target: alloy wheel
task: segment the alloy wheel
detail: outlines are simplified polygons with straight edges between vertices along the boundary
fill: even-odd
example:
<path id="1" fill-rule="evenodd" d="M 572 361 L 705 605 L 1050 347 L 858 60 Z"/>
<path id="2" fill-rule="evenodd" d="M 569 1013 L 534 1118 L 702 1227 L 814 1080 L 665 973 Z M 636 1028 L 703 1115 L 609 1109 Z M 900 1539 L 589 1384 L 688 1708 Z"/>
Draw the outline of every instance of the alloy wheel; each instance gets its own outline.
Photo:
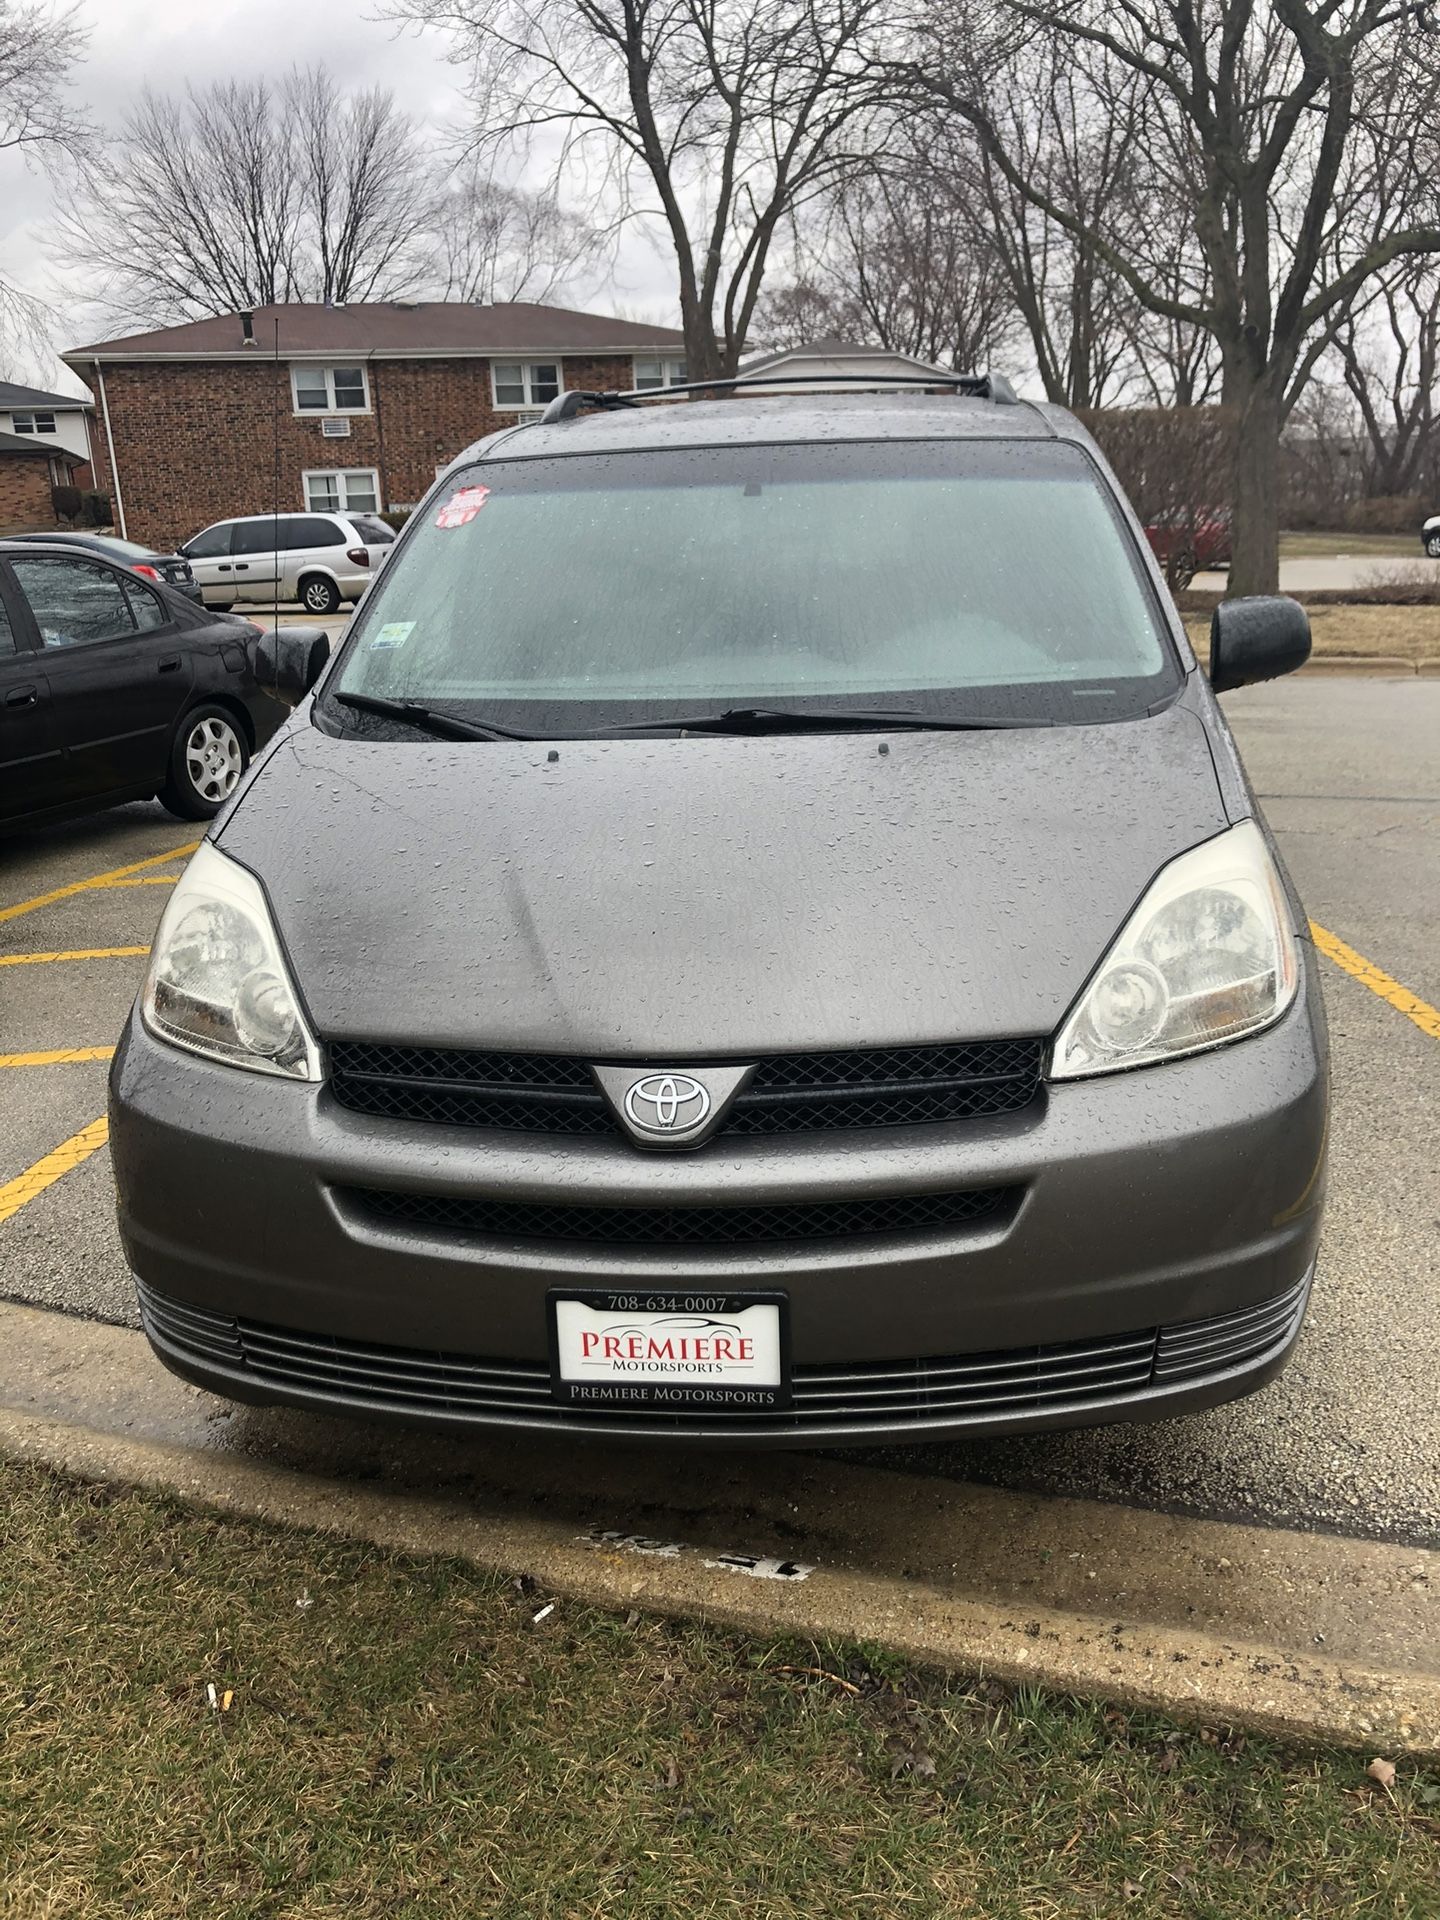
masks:
<path id="1" fill-rule="evenodd" d="M 307 584 L 304 594 L 304 603 L 308 611 L 316 613 L 327 614 L 333 611 L 336 603 L 336 597 L 328 582 L 316 580 Z"/>
<path id="2" fill-rule="evenodd" d="M 243 770 L 243 755 L 240 741 L 234 727 L 224 719 L 212 714 L 197 723 L 188 734 L 185 745 L 185 764 L 187 776 L 195 793 L 206 802 L 220 802 L 233 791 Z"/>

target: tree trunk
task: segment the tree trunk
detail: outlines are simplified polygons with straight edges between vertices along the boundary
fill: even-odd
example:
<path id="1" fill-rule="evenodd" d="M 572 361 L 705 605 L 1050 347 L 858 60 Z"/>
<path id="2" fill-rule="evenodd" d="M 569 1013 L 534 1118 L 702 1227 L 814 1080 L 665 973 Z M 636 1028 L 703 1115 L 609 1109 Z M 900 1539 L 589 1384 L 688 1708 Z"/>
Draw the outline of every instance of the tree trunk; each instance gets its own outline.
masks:
<path id="1" fill-rule="evenodd" d="M 1279 555 L 1278 494 L 1280 408 L 1266 376 L 1255 377 L 1247 370 L 1234 373 L 1227 384 L 1227 400 L 1234 404 L 1237 422 L 1231 503 L 1232 519 L 1232 555 L 1226 596 L 1275 594 L 1278 590 Z"/>

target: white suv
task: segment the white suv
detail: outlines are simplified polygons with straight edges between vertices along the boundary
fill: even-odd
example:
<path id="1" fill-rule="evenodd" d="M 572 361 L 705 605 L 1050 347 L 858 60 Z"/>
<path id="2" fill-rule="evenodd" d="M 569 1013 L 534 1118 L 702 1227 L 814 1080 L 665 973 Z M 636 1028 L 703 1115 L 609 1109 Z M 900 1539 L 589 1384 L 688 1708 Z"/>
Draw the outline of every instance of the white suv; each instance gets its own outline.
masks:
<path id="1" fill-rule="evenodd" d="M 237 603 L 268 603 L 298 600 L 309 614 L 332 615 L 344 601 L 358 602 L 395 539 L 394 531 L 375 514 L 289 513 L 242 517 L 213 524 L 177 549 L 189 562 L 207 607 L 224 610 Z"/>

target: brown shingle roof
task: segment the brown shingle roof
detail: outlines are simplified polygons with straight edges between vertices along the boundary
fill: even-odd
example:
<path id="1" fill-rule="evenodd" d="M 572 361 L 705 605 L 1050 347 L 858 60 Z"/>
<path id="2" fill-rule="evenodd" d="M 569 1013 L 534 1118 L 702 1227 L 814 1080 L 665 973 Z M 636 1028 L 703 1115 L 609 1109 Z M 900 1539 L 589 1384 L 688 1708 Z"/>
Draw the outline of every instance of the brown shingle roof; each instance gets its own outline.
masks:
<path id="1" fill-rule="evenodd" d="M 28 410 L 38 407 L 43 410 L 91 410 L 94 404 L 90 396 L 61 395 L 30 387 L 0 380 L 0 409 L 8 410 L 16 408 Z"/>
<path id="2" fill-rule="evenodd" d="M 70 349 L 63 357 L 70 364 L 91 359 L 198 358 L 261 355 L 275 350 L 275 321 L 279 319 L 279 349 L 282 355 L 346 353 L 489 355 L 577 354 L 682 349 L 684 336 L 678 330 L 538 304 L 393 303 L 329 307 L 315 303 L 256 308 L 253 314 L 254 347 L 246 347 L 238 312 Z"/>

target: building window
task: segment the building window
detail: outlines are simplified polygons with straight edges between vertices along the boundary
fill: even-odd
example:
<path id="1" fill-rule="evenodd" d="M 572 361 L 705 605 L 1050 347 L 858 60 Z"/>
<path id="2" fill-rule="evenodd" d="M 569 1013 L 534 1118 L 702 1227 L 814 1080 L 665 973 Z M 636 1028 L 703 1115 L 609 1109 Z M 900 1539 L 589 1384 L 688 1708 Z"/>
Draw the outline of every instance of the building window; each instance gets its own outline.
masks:
<path id="1" fill-rule="evenodd" d="M 51 411 L 18 411 L 11 414 L 12 430 L 17 434 L 55 434 L 57 430 L 55 413 Z"/>
<path id="2" fill-rule="evenodd" d="M 633 363 L 635 389 L 650 390 L 685 385 L 687 378 L 687 366 L 684 357 L 668 357 L 636 358 Z"/>
<path id="3" fill-rule="evenodd" d="M 560 391 L 560 368 L 559 363 L 497 362 L 492 365 L 493 392 L 497 410 L 516 411 L 541 407 L 557 397 Z"/>
<path id="4" fill-rule="evenodd" d="M 378 472 L 372 469 L 362 470 L 309 471 L 304 474 L 305 506 L 312 512 L 378 512 L 381 506 Z"/>
<path id="5" fill-rule="evenodd" d="M 365 412 L 369 410 L 368 386 L 364 366 L 341 366 L 329 367 L 296 365 L 291 370 L 295 412 L 305 414 Z"/>

